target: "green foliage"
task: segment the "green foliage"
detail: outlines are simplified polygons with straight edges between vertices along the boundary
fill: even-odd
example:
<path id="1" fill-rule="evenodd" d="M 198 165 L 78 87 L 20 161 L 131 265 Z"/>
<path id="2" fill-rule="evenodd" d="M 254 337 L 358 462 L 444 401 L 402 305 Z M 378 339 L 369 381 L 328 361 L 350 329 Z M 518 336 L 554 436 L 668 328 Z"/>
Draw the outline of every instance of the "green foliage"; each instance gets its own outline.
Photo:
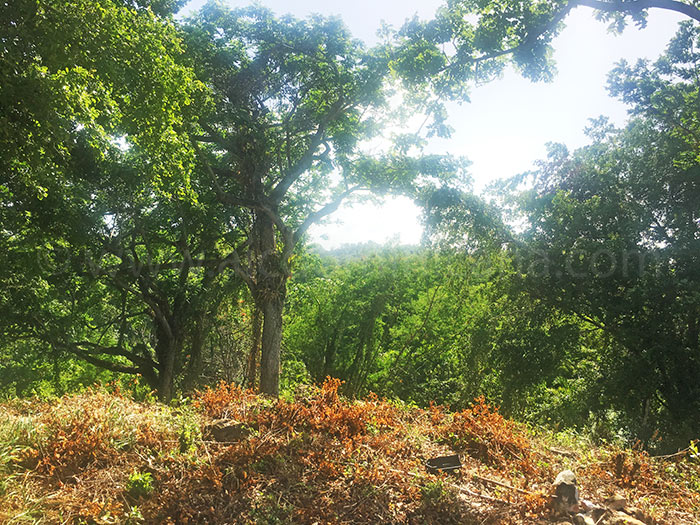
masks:
<path id="1" fill-rule="evenodd" d="M 142 472 L 134 471 L 129 477 L 125 487 L 128 495 L 133 498 L 136 499 L 149 496 L 153 492 L 154 488 L 153 482 L 154 482 L 152 474 L 149 472 Z"/>
<path id="2" fill-rule="evenodd" d="M 0 417 L 0 495 L 3 495 L 5 491 L 10 484 L 17 465 L 20 461 L 23 453 L 31 447 L 36 446 L 39 441 L 38 433 L 34 423 L 29 417 L 19 418 L 4 412 Z"/>
<path id="3" fill-rule="evenodd" d="M 202 434 L 200 420 L 192 409 L 189 404 L 186 404 L 179 409 L 179 414 L 177 420 L 177 432 L 179 448 L 180 453 L 187 454 L 196 451 L 198 445 L 202 438 Z"/>
<path id="4" fill-rule="evenodd" d="M 697 29 L 684 24 L 666 52 L 655 64 L 641 62 L 633 68 L 623 63 L 611 74 L 611 90 L 632 105 L 633 118 L 624 129 L 614 129 L 604 121 L 595 122 L 590 131 L 594 144 L 571 153 L 561 146 L 552 146 L 548 160 L 533 174 L 534 188 L 521 194 L 520 205 L 530 225 L 515 253 L 525 286 L 532 295 L 582 320 L 589 331 L 597 332 L 596 358 L 600 372 L 601 402 L 616 410 L 638 438 L 648 441 L 659 432 L 678 446 L 697 434 L 698 373 L 700 294 L 697 205 L 700 199 L 698 156 L 694 133 L 698 117 L 698 89 L 696 79 L 689 72 L 698 68 L 700 55 L 691 51 L 700 34 Z"/>
<path id="5" fill-rule="evenodd" d="M 619 64 L 610 76 L 610 91 L 631 106 L 632 121 L 622 130 L 598 120 L 590 128 L 591 145 L 571 153 L 556 145 L 535 172 L 513 182 L 501 208 L 472 194 L 465 159 L 425 153 L 428 138 L 450 136 L 445 100 L 467 100 L 469 84 L 495 78 L 511 63 L 534 81 L 552 78 L 551 43 L 576 3 L 556 0 L 519 1 L 449 0 L 430 21 L 410 20 L 398 30 L 384 29 L 381 42 L 371 49 L 352 37 L 339 18 L 277 16 L 259 5 L 235 10 L 211 1 L 183 22 L 173 19 L 181 0 L 22 0 L 1 4 L 0 137 L 0 275 L 0 396 L 49 396 L 118 378 L 124 388 L 147 400 L 153 390 L 166 401 L 209 380 L 243 381 L 249 348 L 257 346 L 251 316 L 263 314 L 261 388 L 272 395 L 330 375 L 344 380 L 346 393 L 359 396 L 369 390 L 422 405 L 436 401 L 464 407 L 480 394 L 535 423 L 592 428 L 602 437 L 630 435 L 650 442 L 659 431 L 681 444 L 697 434 L 700 331 L 698 110 L 699 29 L 686 22 L 659 61 Z M 308 229 L 334 212 L 347 198 L 376 199 L 400 193 L 423 205 L 428 249 L 358 250 L 363 256 L 304 254 L 303 245 Z M 597 4 L 602 17 L 619 30 L 629 20 L 644 26 L 647 11 L 631 3 Z M 189 453 L 199 438 L 191 418 L 181 416 L 180 451 Z M 508 228 L 505 211 L 521 211 L 526 232 L 516 235 Z M 669 7 L 697 19 L 695 6 L 675 3 Z M 416 133 L 406 126 L 417 113 L 427 120 Z M 278 374 L 283 341 L 285 368 Z M 137 376 L 127 384 L 120 374 Z"/>
<path id="6" fill-rule="evenodd" d="M 484 395 L 501 403 L 507 412 L 526 415 L 543 422 L 572 424 L 588 418 L 587 396 L 573 395 L 575 385 L 587 392 L 580 375 L 589 371 L 585 364 L 577 365 L 585 351 L 581 346 L 579 322 L 538 301 L 534 301 L 520 288 L 510 261 L 503 253 L 467 257 L 456 255 L 435 256 L 426 251 L 394 248 L 374 251 L 355 258 L 333 253 L 320 257 L 311 255 L 300 264 L 292 282 L 284 343 L 290 359 L 303 361 L 314 379 L 319 382 L 328 375 L 343 379 L 345 392 L 356 395 L 370 391 L 426 406 L 433 401 L 460 407 L 468 406 L 475 396 Z M 564 389 L 567 393 L 554 403 L 553 391 Z M 542 406 L 544 392 L 550 404 Z M 352 251 L 363 253 L 361 246 Z"/>
<path id="7" fill-rule="evenodd" d="M 185 64 L 183 43 L 172 21 L 155 15 L 145 4 L 164 15 L 176 2 L 130 3 L 109 2 L 47 2 L 20 1 L 0 8 L 0 23 L 9 31 L 8 45 L 3 48 L 3 62 L 13 65 L 1 73 L 2 124 L 0 165 L 10 176 L 2 184 L 0 213 L 3 281 L 7 284 L 0 296 L 3 349 L 30 349 L 27 357 L 40 356 L 53 365 L 53 391 L 62 392 L 65 363 L 77 363 L 69 355 L 114 372 L 140 373 L 152 388 L 158 388 L 167 398 L 172 388 L 172 370 L 186 361 L 180 346 L 198 329 L 162 326 L 198 316 L 181 308 L 180 302 L 202 310 L 197 278 L 160 269 L 172 261 L 174 239 L 183 239 L 182 231 L 169 233 L 174 224 L 197 231 L 196 205 L 190 181 L 194 152 L 185 131 L 195 113 L 190 112 L 195 102 L 202 103 L 203 86 Z M 33 383 L 34 376 L 24 367 L 14 388 L 26 392 L 22 377 Z M 89 367 L 82 378 L 72 375 L 79 385 L 101 378 Z M 171 286 L 180 277 L 182 289 L 176 294 Z"/>
<path id="8" fill-rule="evenodd" d="M 421 492 L 422 500 L 426 505 L 433 506 L 438 505 L 452 498 L 442 479 L 437 480 L 428 482 L 421 487 Z"/>
<path id="9" fill-rule="evenodd" d="M 134 505 L 135 506 L 130 506 L 128 510 L 124 515 L 123 519 L 125 524 L 130 525 L 138 524 L 140 523 L 144 523 L 145 519 L 138 506 Z"/>

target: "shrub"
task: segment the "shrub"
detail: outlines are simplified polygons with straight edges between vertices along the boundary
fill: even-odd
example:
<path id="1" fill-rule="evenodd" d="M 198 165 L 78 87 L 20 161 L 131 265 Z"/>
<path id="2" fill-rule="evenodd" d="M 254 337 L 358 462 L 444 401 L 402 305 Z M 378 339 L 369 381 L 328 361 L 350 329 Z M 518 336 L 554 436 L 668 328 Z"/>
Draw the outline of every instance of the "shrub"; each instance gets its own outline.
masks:
<path id="1" fill-rule="evenodd" d="M 455 414 L 451 422 L 446 424 L 444 428 L 445 441 L 455 448 L 463 451 L 475 458 L 481 460 L 490 465 L 503 466 L 513 463 L 525 474 L 535 474 L 535 469 L 531 454 L 531 444 L 524 432 L 519 431 L 515 423 L 506 419 L 498 412 L 498 408 L 490 406 L 483 397 L 475 398 L 473 406 Z"/>
<path id="2" fill-rule="evenodd" d="M 142 472 L 135 471 L 130 475 L 126 486 L 126 490 L 129 496 L 136 499 L 150 495 L 153 491 L 154 488 L 153 483 L 153 478 L 150 472 L 140 473 Z"/>
<path id="3" fill-rule="evenodd" d="M 179 451 L 184 454 L 196 450 L 196 443 L 202 439 L 202 433 L 200 423 L 195 413 L 186 407 L 187 408 L 181 409 L 178 419 L 178 437 Z"/>
<path id="4" fill-rule="evenodd" d="M 247 392 L 237 385 L 233 383 L 228 383 L 221 381 L 215 388 L 207 387 L 203 390 L 195 392 L 192 404 L 195 408 L 210 418 L 218 419 L 233 416 L 236 412 L 236 406 L 241 404 L 246 401 L 250 401 L 255 399 L 255 395 L 249 391 Z"/>

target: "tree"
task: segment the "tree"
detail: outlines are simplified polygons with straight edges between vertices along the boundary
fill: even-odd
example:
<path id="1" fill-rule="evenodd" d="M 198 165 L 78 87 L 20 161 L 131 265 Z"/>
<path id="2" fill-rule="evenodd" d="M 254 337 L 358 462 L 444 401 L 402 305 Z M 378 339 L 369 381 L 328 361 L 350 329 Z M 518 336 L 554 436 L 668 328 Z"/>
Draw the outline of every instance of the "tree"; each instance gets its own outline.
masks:
<path id="1" fill-rule="evenodd" d="M 629 1 L 607 0 L 549 0 L 520 3 L 516 2 L 495 3 L 487 1 L 476 1 L 454 0 L 447 2 L 444 16 L 453 21 L 457 21 L 445 42 L 453 42 L 457 52 L 455 64 L 475 68 L 484 62 L 493 63 L 500 60 L 505 56 L 511 55 L 516 64 L 529 76 L 535 78 L 542 72 L 551 76 L 551 68 L 542 66 L 551 65 L 551 42 L 564 27 L 563 22 L 570 12 L 579 7 L 588 7 L 594 9 L 599 20 L 610 22 L 610 29 L 621 32 L 630 20 L 639 27 L 645 27 L 649 9 L 662 9 L 676 12 L 700 22 L 700 9 L 696 1 L 658 0 L 635 0 Z M 470 22 L 464 17 L 468 14 L 477 14 L 476 22 Z M 474 57 L 475 48 L 479 50 L 479 55 Z M 499 70 L 496 65 L 489 68 Z"/>
<path id="2" fill-rule="evenodd" d="M 697 205 L 700 194 L 697 137 L 698 107 L 699 29 L 685 22 L 664 56 L 655 63 L 621 64 L 610 77 L 613 91 L 631 103 L 634 117 L 624 129 L 616 130 L 603 121 L 590 128 L 594 143 L 571 154 L 560 146 L 552 146 L 549 159 L 534 174 L 534 188 L 522 194 L 522 207 L 530 223 L 520 261 L 533 294 L 577 316 L 605 334 L 609 343 L 603 347 L 607 393 L 612 404 L 627 411 L 641 438 L 648 440 L 655 430 L 665 426 L 666 434 L 682 441 L 697 433 L 698 385 L 700 343 L 697 317 L 700 313 L 700 277 L 697 271 L 700 253 L 700 224 Z"/>
<path id="3" fill-rule="evenodd" d="M 552 42 L 565 26 L 564 21 L 571 11 L 579 7 L 594 8 L 598 19 L 608 22 L 611 30 L 621 32 L 630 20 L 639 27 L 645 27 L 649 9 L 663 9 L 680 13 L 696 21 L 700 21 L 700 9 L 696 1 L 660 0 L 542 0 L 523 2 L 493 2 L 489 0 L 448 0 L 437 12 L 433 19 L 426 21 L 415 19 L 404 25 L 399 32 L 402 51 L 396 65 L 402 68 L 403 77 L 411 82 L 429 86 L 431 95 L 424 103 L 428 108 L 437 103 L 435 111 L 445 117 L 438 101 L 453 97 L 462 99 L 468 96 L 464 80 L 490 81 L 500 75 L 507 65 L 512 64 L 526 77 L 536 81 L 551 79 L 555 73 Z"/>
<path id="4" fill-rule="evenodd" d="M 167 14 L 178 5 L 172 2 L 76 2 L 14 2 L 0 7 L 4 34 L 2 53 L 0 165 L 7 177 L 0 183 L 2 270 L 6 287 L 1 299 L 3 335 L 8 339 L 29 338 L 51 349 L 52 356 L 71 354 L 116 372 L 140 373 L 166 400 L 171 396 L 174 364 L 179 358 L 184 331 L 173 321 L 198 305 L 201 285 L 190 276 L 191 266 L 187 254 L 196 235 L 201 251 L 212 250 L 211 244 L 197 229 L 198 208 L 193 202 L 188 170 L 194 154 L 182 126 L 192 118 L 188 109 L 203 88 L 182 63 L 182 44 Z M 197 330 L 196 316 L 187 313 L 188 334 Z M 179 272 L 180 290 L 169 294 Z M 173 263 L 173 254 L 182 258 Z"/>
<path id="5" fill-rule="evenodd" d="M 76 263 L 65 278 L 55 269 L 39 271 L 4 298 L 12 334 L 52 330 L 43 338 L 97 364 L 128 372 L 140 371 L 169 398 L 176 369 L 196 369 L 201 323 L 226 287 L 234 285 L 227 268 L 246 284 L 262 316 L 261 391 L 278 394 L 282 316 L 293 255 L 311 225 L 329 215 L 354 193 L 401 193 L 429 202 L 431 194 L 463 189 L 464 162 L 456 158 L 422 154 L 426 136 L 450 134 L 443 101 L 466 99 L 470 81 L 494 77 L 511 57 L 531 79 L 550 77 L 549 43 L 572 4 L 549 3 L 505 4 L 450 2 L 430 22 L 411 21 L 397 32 L 385 31 L 383 43 L 370 50 L 351 37 L 338 19 L 276 17 L 261 7 L 232 10 L 211 2 L 188 21 L 176 26 L 171 16 L 179 1 L 22 1 L 0 6 L 0 16 L 8 38 L 3 39 L 1 166 L 11 176 L 1 186 L 6 268 L 14 268 L 33 248 L 44 247 L 52 266 L 67 252 Z M 81 298 L 105 296 L 104 321 L 110 327 L 103 345 L 75 330 L 92 306 L 86 301 L 80 315 L 56 316 L 65 305 L 67 285 L 93 288 Z M 411 112 L 428 116 L 416 133 L 389 132 L 390 117 Z M 39 322 L 30 323 L 13 306 L 23 301 L 44 307 Z M 134 338 L 144 324 L 152 336 L 145 350 L 123 334 Z M 368 155 L 369 141 L 387 144 L 382 154 Z M 54 279 L 49 296 L 37 294 L 48 275 Z M 394 106 L 399 94 L 405 103 L 399 111 Z M 144 310 L 145 322 L 132 314 Z M 627 3 L 614 5 L 626 12 Z"/>
<path id="6" fill-rule="evenodd" d="M 370 389 L 382 393 L 393 393 L 382 384 L 392 369 L 391 363 L 397 347 L 411 339 L 401 328 L 413 313 L 417 320 L 422 312 L 413 312 L 416 299 L 426 293 L 436 276 L 427 254 L 418 252 L 415 248 L 384 248 L 365 246 L 355 246 L 350 249 L 355 256 L 341 261 L 339 251 L 320 257 L 308 255 L 292 280 L 289 312 L 287 316 L 288 327 L 285 333 L 285 346 L 293 358 L 303 362 L 312 379 L 320 383 L 328 376 L 336 377 L 344 381 L 344 392 L 349 395 L 357 395 Z"/>
<path id="7" fill-rule="evenodd" d="M 188 43 L 198 77 L 210 87 L 213 100 L 212 109 L 197 120 L 198 131 L 191 136 L 198 151 L 202 180 L 209 181 L 233 227 L 243 235 L 225 261 L 246 283 L 263 317 L 260 391 L 278 395 L 283 310 L 292 255 L 310 226 L 335 211 L 346 198 L 359 191 L 400 192 L 415 196 L 421 177 L 430 177 L 442 184 L 459 178 L 461 163 L 449 157 L 409 155 L 397 148 L 378 158 L 363 154 L 362 143 L 379 135 L 381 122 L 386 119 L 391 56 L 386 45 L 369 51 L 352 38 L 339 20 L 315 17 L 307 21 L 275 18 L 268 10 L 257 8 L 230 10 L 216 4 L 209 4 L 187 24 Z"/>

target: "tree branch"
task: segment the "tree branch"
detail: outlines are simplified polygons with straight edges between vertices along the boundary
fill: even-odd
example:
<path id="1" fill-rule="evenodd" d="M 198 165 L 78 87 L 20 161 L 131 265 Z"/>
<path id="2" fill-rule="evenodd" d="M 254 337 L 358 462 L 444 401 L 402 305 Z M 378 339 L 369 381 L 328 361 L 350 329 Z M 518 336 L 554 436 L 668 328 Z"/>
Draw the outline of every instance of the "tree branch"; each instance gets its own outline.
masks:
<path id="1" fill-rule="evenodd" d="M 286 172 L 282 178 L 270 193 L 270 198 L 272 202 L 279 203 L 292 185 L 300 176 L 310 168 L 313 162 L 316 151 L 323 141 L 325 133 L 325 124 L 320 124 L 316 132 L 312 137 L 309 146 L 306 151 L 298 161 L 290 168 Z"/>
<path id="2" fill-rule="evenodd" d="M 310 168 L 316 159 L 315 154 L 318 147 L 325 142 L 325 134 L 329 123 L 335 118 L 345 109 L 342 98 L 336 101 L 318 126 L 316 131 L 312 137 L 309 146 L 306 151 L 298 161 L 290 168 L 286 172 L 282 178 L 272 190 L 270 194 L 270 199 L 272 203 L 277 204 L 283 199 L 289 189 L 300 176 Z"/>
<path id="3" fill-rule="evenodd" d="M 519 44 L 514 47 L 485 54 L 478 57 L 470 58 L 451 63 L 445 66 L 442 70 L 446 70 L 464 63 L 473 64 L 478 64 L 482 62 L 517 52 L 522 49 L 525 49 L 533 45 L 539 37 L 552 30 L 563 20 L 576 5 L 573 0 L 564 6 L 559 12 L 555 13 L 552 19 L 548 22 L 528 33 Z"/>
<path id="4" fill-rule="evenodd" d="M 112 362 L 96 357 L 92 354 L 83 350 L 76 346 L 58 344 L 57 346 L 61 347 L 88 362 L 96 366 L 115 372 L 133 374 L 140 373 L 141 369 L 134 367 Z"/>
<path id="5" fill-rule="evenodd" d="M 443 71 L 464 63 L 475 64 L 517 52 L 533 45 L 539 37 L 554 29 L 569 13 L 573 9 L 580 6 L 588 7 L 607 12 L 632 12 L 652 8 L 665 9 L 683 14 L 696 21 L 700 21 L 700 9 L 692 5 L 675 0 L 643 0 L 621 1 L 589 0 L 572 0 L 553 16 L 549 22 L 527 34 L 521 43 L 511 48 L 492 52 L 481 56 L 458 61 L 444 66 Z"/>
<path id="6" fill-rule="evenodd" d="M 333 200 L 314 212 L 310 213 L 293 234 L 293 244 L 296 244 L 312 224 L 313 224 L 325 217 L 336 211 L 345 199 L 353 193 L 364 188 L 360 186 L 354 186 L 344 191 Z"/>
<path id="7" fill-rule="evenodd" d="M 60 346 L 70 351 L 72 347 L 77 349 L 84 353 L 88 353 L 92 355 L 100 354 L 125 357 L 140 367 L 151 368 L 157 367 L 157 363 L 150 358 L 127 351 L 119 347 L 107 347 L 87 341 L 81 341 L 68 344 L 61 343 Z M 80 347 L 87 347 L 92 349 L 92 351 L 88 351 Z"/>
<path id="8" fill-rule="evenodd" d="M 235 248 L 227 257 L 219 261 L 215 270 L 217 274 L 222 273 L 227 267 L 231 266 L 236 274 L 242 279 L 251 290 L 255 285 L 251 276 L 250 273 L 245 271 L 242 264 L 241 265 L 240 257 Z"/>
<path id="9" fill-rule="evenodd" d="M 629 12 L 652 8 L 658 8 L 677 12 L 697 21 L 700 21 L 700 9 L 692 5 L 675 0 L 647 0 L 621 1 L 614 1 L 610 2 L 602 0 L 573 0 L 569 5 L 577 6 L 579 5 L 593 8 L 601 11 L 610 12 Z"/>

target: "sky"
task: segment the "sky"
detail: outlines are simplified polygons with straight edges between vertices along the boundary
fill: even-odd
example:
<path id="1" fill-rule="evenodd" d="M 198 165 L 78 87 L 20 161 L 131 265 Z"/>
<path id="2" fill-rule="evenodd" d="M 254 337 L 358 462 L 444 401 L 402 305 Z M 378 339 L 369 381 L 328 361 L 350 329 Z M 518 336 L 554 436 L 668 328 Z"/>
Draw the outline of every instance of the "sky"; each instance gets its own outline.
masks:
<path id="1" fill-rule="evenodd" d="M 622 35 L 608 34 L 606 24 L 595 20 L 591 9 L 579 7 L 565 20 L 566 28 L 553 43 L 558 72 L 553 81 L 548 83 L 532 83 L 510 70 L 497 80 L 472 89 L 469 103 L 449 105 L 449 123 L 454 130 L 451 138 L 431 140 L 427 152 L 466 156 L 472 163 L 470 170 L 478 193 L 492 181 L 528 171 L 535 161 L 545 156 L 547 142 L 560 142 L 573 149 L 588 143 L 583 131 L 589 119 L 604 115 L 620 126 L 626 120 L 626 108 L 621 102 L 608 96 L 605 85 L 608 73 L 621 58 L 633 62 L 640 58 L 654 59 L 662 54 L 683 15 L 659 10 L 650 10 L 648 24 L 644 30 L 629 26 Z M 343 244 L 371 241 L 381 243 L 418 244 L 421 236 L 420 210 L 406 197 L 388 200 L 381 206 L 368 203 L 343 206 L 333 215 L 328 223 L 314 227 L 310 232 L 311 240 L 330 250 Z M 340 16 L 354 35 L 371 45 L 376 41 L 376 32 L 382 21 L 396 27 L 415 15 L 425 19 L 430 18 L 443 0 L 261 0 L 262 4 L 279 14 L 290 13 L 301 18 L 313 13 Z M 198 8 L 204 0 L 194 0 L 185 7 L 185 12 Z M 249 5 L 250 1 L 228 0 L 231 6 Z"/>

